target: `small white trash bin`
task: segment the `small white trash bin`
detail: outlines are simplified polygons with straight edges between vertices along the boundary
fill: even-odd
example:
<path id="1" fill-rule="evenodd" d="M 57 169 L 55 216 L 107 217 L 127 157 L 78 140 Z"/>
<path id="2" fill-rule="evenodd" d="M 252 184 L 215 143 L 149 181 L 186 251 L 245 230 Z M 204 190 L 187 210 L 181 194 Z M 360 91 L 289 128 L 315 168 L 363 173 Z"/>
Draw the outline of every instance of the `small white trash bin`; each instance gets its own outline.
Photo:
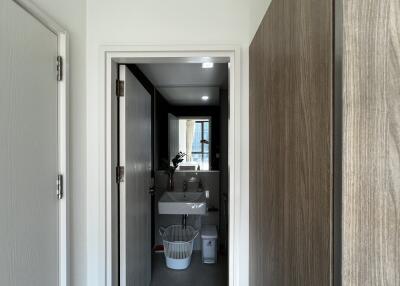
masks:
<path id="1" fill-rule="evenodd" d="M 204 225 L 206 226 L 202 226 L 201 236 L 202 240 L 202 259 L 203 263 L 210 264 L 216 263 L 217 261 L 217 242 L 218 236 L 217 229 L 215 225 Z"/>

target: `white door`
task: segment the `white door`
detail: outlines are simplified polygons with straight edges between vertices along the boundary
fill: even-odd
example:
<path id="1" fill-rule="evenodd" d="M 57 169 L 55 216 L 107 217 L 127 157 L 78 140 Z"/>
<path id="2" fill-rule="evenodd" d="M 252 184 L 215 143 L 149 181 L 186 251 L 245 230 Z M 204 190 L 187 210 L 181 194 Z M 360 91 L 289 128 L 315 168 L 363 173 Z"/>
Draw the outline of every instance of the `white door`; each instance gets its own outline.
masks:
<path id="1" fill-rule="evenodd" d="M 0 0 L 0 285 L 9 286 L 52 286 L 59 285 L 59 204 L 56 193 L 56 180 L 58 172 L 58 101 L 56 68 L 57 48 L 57 36 L 31 15 L 11 0 Z"/>
<path id="2" fill-rule="evenodd" d="M 124 82 L 124 96 L 119 98 L 120 126 L 119 164 L 125 168 L 124 180 L 120 184 L 120 277 L 121 286 L 144 286 L 150 284 L 151 276 L 151 197 L 149 193 L 149 189 L 151 182 L 151 96 L 125 65 L 121 65 L 119 71 L 120 80 Z"/>

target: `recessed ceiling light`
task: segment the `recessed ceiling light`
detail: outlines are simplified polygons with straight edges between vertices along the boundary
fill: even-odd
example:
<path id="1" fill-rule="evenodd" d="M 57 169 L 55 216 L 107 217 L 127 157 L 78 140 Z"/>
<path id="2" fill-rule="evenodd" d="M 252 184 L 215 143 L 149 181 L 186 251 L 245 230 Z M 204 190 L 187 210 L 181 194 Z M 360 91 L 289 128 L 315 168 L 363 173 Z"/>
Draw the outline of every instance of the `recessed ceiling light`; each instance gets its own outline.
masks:
<path id="1" fill-rule="evenodd" d="M 206 62 L 202 63 L 202 68 L 206 68 L 204 69 L 209 68 L 213 68 L 214 67 L 214 63 L 212 62 Z"/>
<path id="2" fill-rule="evenodd" d="M 202 96 L 201 98 L 203 101 L 207 101 L 209 98 L 209 96 Z"/>

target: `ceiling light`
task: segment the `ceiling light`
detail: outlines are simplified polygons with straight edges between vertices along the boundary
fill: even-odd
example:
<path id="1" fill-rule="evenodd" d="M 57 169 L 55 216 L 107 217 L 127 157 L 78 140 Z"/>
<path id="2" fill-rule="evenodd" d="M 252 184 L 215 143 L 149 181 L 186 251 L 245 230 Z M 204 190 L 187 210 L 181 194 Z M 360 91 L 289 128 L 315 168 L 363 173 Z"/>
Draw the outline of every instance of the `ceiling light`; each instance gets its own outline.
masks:
<path id="1" fill-rule="evenodd" d="M 202 96 L 201 98 L 203 101 L 207 101 L 209 98 L 209 96 Z"/>
<path id="2" fill-rule="evenodd" d="M 213 68 L 214 67 L 214 63 L 212 62 L 206 62 L 202 63 L 202 68 L 206 68 L 204 69 L 209 68 Z"/>

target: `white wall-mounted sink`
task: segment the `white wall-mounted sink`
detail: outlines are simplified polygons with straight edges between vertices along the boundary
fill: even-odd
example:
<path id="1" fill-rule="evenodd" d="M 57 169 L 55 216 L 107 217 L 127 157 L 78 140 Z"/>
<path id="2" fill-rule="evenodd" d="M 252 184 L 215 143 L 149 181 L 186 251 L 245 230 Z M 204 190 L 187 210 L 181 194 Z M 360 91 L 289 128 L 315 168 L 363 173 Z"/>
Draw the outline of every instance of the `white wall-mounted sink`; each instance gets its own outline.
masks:
<path id="1" fill-rule="evenodd" d="M 205 192 L 165 192 L 161 197 L 158 203 L 159 214 L 178 214 L 199 215 L 206 215 L 206 197 Z"/>

